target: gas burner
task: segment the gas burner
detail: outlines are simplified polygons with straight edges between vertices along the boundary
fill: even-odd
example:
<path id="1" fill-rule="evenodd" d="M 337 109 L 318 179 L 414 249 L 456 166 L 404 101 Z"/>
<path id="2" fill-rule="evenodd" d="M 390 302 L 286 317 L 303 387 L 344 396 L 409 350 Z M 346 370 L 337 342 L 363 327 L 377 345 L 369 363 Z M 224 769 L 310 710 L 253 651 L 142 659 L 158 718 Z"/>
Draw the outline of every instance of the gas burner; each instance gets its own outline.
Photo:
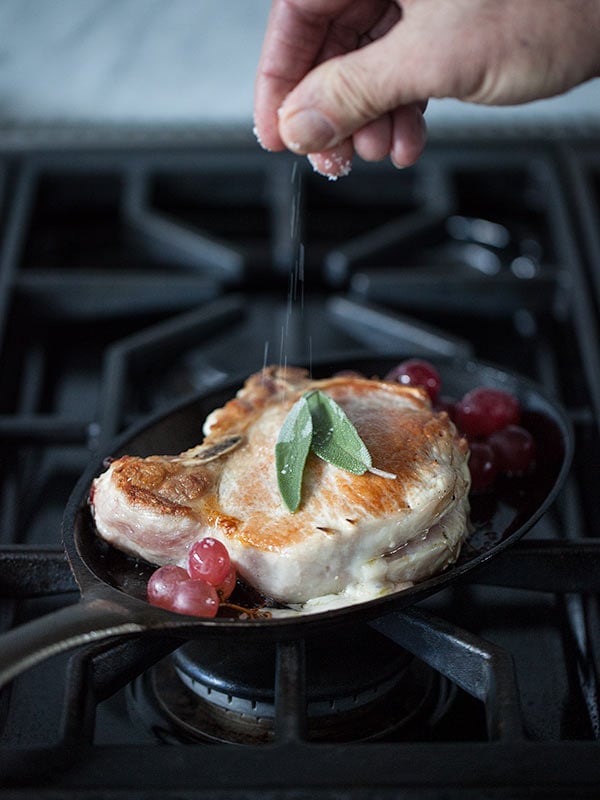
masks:
<path id="1" fill-rule="evenodd" d="M 443 717 L 457 689 L 427 665 L 370 628 L 362 627 L 337 635 L 311 639 L 306 642 L 306 680 L 307 738 L 311 741 L 345 742 L 423 736 Z M 149 670 L 130 686 L 129 700 L 133 711 L 161 741 L 203 741 L 243 744 L 259 744 L 273 741 L 276 722 L 276 645 L 250 644 L 243 647 L 243 654 L 224 649 L 221 642 L 189 642 Z"/>

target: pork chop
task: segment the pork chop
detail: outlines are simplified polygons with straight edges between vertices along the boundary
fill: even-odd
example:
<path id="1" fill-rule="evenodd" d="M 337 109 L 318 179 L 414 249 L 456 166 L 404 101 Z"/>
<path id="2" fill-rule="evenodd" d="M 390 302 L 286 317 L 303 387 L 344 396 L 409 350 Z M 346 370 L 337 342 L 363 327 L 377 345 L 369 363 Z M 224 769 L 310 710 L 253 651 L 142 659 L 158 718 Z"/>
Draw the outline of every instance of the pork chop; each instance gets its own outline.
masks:
<path id="1" fill-rule="evenodd" d="M 178 455 L 124 456 L 114 461 L 93 483 L 89 498 L 99 536 L 125 552 L 155 564 L 186 564 L 189 547 L 198 539 L 210 535 L 225 543 L 241 577 L 264 595 L 286 605 L 320 606 L 326 597 L 330 605 L 350 603 L 393 591 L 430 576 L 455 561 L 468 531 L 468 448 L 445 412 L 433 412 L 426 392 L 394 382 L 349 375 L 312 380 L 304 369 L 271 367 L 249 377 L 234 399 L 211 413 L 203 424 L 204 442 Z M 294 402 L 311 389 L 325 393 L 345 411 L 367 447 L 377 473 L 351 474 L 309 453 L 304 470 L 301 504 L 294 514 L 286 508 L 279 493 L 274 456 L 277 437 Z"/>

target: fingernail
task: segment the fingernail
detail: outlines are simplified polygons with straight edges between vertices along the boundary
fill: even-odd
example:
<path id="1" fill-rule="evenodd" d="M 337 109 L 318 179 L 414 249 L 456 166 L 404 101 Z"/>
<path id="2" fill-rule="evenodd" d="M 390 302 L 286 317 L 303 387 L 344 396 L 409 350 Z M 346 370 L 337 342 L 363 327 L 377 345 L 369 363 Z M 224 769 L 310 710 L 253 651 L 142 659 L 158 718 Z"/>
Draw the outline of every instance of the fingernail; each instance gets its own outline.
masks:
<path id="1" fill-rule="evenodd" d="M 281 134 L 286 142 L 291 143 L 290 147 L 297 151 L 316 152 L 326 149 L 335 145 L 337 140 L 336 133 L 331 123 L 319 112 L 313 109 L 305 109 L 288 115 L 282 114 L 282 119 L 280 125 Z"/>
<path id="2" fill-rule="evenodd" d="M 413 164 L 421 155 L 426 143 L 427 137 L 427 128 L 424 116 L 421 110 L 415 106 L 413 110 L 415 124 L 407 129 L 405 138 L 399 144 L 397 143 L 390 154 L 390 159 L 393 165 L 398 169 L 402 169 Z"/>

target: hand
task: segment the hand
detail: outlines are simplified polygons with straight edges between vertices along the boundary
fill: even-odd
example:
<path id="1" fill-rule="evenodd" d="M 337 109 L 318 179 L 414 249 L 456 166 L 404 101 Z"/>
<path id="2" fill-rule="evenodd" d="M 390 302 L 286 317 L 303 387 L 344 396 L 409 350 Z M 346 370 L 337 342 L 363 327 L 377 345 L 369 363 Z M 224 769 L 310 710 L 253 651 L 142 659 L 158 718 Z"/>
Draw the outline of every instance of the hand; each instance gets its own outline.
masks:
<path id="1" fill-rule="evenodd" d="M 600 0 L 353 0 L 273 0 L 256 78 L 255 97 L 255 131 L 262 145 L 271 150 L 287 149 L 308 155 L 316 170 L 332 178 L 349 173 L 354 153 L 366 160 L 379 160 L 388 156 L 396 166 L 409 166 L 419 158 L 425 145 L 424 114 L 427 98 L 453 97 L 467 102 L 491 105 L 513 105 L 559 94 L 600 74 Z"/>

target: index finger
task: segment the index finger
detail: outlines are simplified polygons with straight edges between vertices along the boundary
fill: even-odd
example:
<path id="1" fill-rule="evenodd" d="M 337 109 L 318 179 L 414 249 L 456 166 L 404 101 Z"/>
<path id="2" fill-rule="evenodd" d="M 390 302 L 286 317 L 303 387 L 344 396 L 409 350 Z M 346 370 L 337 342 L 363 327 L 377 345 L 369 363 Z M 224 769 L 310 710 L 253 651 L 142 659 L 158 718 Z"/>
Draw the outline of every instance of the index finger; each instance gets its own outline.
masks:
<path id="1" fill-rule="evenodd" d="M 285 0 L 274 0 L 269 16 L 255 82 L 254 109 L 255 132 L 262 146 L 271 150 L 283 150 L 285 146 L 279 135 L 277 121 L 277 112 L 286 96 L 309 71 L 315 63 L 328 31 L 331 13 L 300 11 L 296 5 Z M 343 1 L 336 4 L 341 7 Z"/>

